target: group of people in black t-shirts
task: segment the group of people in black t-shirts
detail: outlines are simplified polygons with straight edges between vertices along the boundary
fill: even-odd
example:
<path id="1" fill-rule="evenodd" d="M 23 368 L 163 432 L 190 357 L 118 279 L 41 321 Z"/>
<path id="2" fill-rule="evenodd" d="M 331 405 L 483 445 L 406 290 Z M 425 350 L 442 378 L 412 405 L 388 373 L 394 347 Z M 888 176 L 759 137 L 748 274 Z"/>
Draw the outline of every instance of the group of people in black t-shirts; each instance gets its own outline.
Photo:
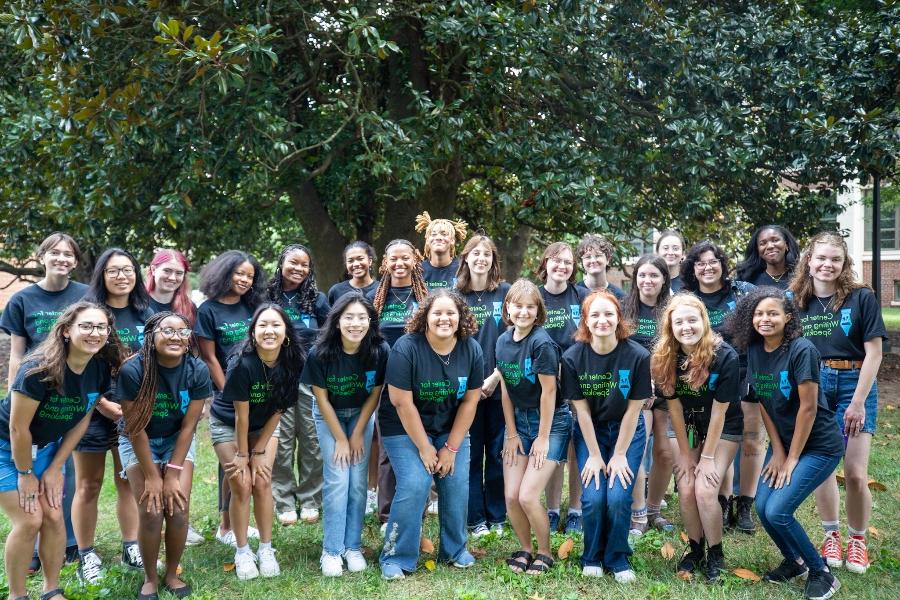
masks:
<path id="1" fill-rule="evenodd" d="M 563 241 L 548 245 L 537 269 L 540 286 L 526 279 L 502 282 L 497 245 L 482 233 L 466 239 L 466 223 L 423 215 L 416 222 L 425 239 L 424 255 L 407 239 L 389 242 L 374 278 L 375 250 L 359 240 L 343 249 L 348 278 L 324 293 L 318 290 L 311 251 L 298 243 L 285 247 L 269 283 L 255 257 L 233 249 L 218 256 L 199 274 L 203 303 L 190 301 L 187 258 L 175 250 L 158 250 L 143 279 L 141 266 L 127 250 L 112 247 L 100 255 L 88 286 L 69 280 L 81 257 L 77 242 L 62 232 L 48 236 L 36 251 L 46 277 L 14 295 L 1 316 L 0 327 L 11 335 L 9 393 L 0 405 L 0 507 L 12 523 L 5 563 L 11 599 L 26 598 L 27 573 L 43 569 L 43 600 L 60 600 L 59 573 L 64 560 L 78 561 L 77 575 L 91 584 L 103 577 L 103 563 L 93 544 L 107 452 L 112 452 L 123 564 L 144 570 L 138 600 L 156 599 L 161 587 L 180 598 L 193 593 L 178 568 L 186 544 L 199 541 L 188 520 L 196 447 L 195 429 L 204 417 L 219 465 L 219 540 L 235 547 L 235 574 L 240 580 L 280 575 L 272 540 L 273 525 L 317 520 L 324 506 L 321 569 L 325 577 L 366 570 L 361 537 L 367 505 L 375 504 L 385 540 L 378 562 L 384 579 L 401 579 L 418 565 L 424 515 L 436 505 L 440 521 L 439 560 L 461 569 L 474 565 L 467 538 L 503 534 L 508 520 L 518 544 L 506 562 L 513 572 L 537 576 L 554 568 L 550 534 L 559 530 L 583 534 L 582 575 L 600 578 L 606 569 L 619 584 L 635 581 L 629 539 L 653 528 L 673 529 L 661 508 L 674 474 L 687 545 L 676 567 L 682 579 L 698 572 L 715 582 L 725 568 L 723 528 L 755 532 L 755 515 L 784 558 L 763 577 L 773 583 L 806 578 L 805 597 L 830 598 L 840 586 L 832 567 L 863 574 L 868 566 L 865 534 L 871 512 L 867 467 L 877 412 L 877 374 L 886 330 L 872 290 L 855 279 L 846 244 L 837 233 L 819 233 L 802 250 L 786 228 L 767 224 L 755 232 L 733 278 L 726 253 L 709 239 L 687 248 L 680 232 L 661 231 L 654 253 L 634 262 L 627 294 L 606 279 L 614 248 L 602 235 L 586 235 L 575 249 Z M 821 548 L 815 547 L 793 513 L 813 493 L 825 533 Z M 843 457 L 849 537 L 845 551 L 839 528 L 839 496 L 834 472 Z M 568 468 L 567 518 L 560 518 L 566 464 Z M 250 527 L 251 499 L 257 527 Z"/>

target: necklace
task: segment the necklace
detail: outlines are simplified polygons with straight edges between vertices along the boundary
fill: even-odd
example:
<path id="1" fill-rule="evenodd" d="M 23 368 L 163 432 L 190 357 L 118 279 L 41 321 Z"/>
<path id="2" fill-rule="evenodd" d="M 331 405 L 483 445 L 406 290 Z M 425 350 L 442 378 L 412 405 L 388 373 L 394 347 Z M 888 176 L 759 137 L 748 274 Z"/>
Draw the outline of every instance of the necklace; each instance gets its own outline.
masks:
<path id="1" fill-rule="evenodd" d="M 449 367 L 452 351 L 451 349 L 451 354 L 446 355 L 446 359 L 440 354 L 429 344 L 429 345 L 434 353 L 444 365 Z"/>
<path id="2" fill-rule="evenodd" d="M 260 358 L 263 365 L 263 371 L 264 377 L 266 381 L 266 389 L 269 390 L 271 389 L 270 380 L 270 370 L 274 368 L 275 360 L 271 365 L 265 361 Z"/>
<path id="3" fill-rule="evenodd" d="M 767 271 L 766 272 L 767 276 L 769 276 L 774 282 L 778 283 L 784 277 L 787 272 L 786 268 L 785 270 L 780 273 L 780 274 L 776 276 L 771 274 Z"/>
<path id="4" fill-rule="evenodd" d="M 299 293 L 300 292 L 295 292 L 294 294 L 289 296 L 286 292 L 282 292 L 282 294 L 288 306 L 292 305 L 296 300 Z"/>
<path id="5" fill-rule="evenodd" d="M 832 297 L 832 295 L 826 298 L 830 301 L 827 303 L 823 303 L 821 298 L 815 295 L 814 295 L 819 303 L 823 310 L 823 312 L 828 312 L 828 306 Z"/>
<path id="6" fill-rule="evenodd" d="M 413 292 L 411 288 L 405 299 L 401 299 L 394 291 L 392 287 L 391 292 L 392 296 L 394 297 L 397 302 L 405 306 L 408 302 Z"/>
<path id="7" fill-rule="evenodd" d="M 483 303 L 482 302 L 482 298 L 483 294 L 487 291 L 487 289 L 481 290 L 481 293 L 473 289 L 472 292 L 476 297 L 479 304 Z"/>

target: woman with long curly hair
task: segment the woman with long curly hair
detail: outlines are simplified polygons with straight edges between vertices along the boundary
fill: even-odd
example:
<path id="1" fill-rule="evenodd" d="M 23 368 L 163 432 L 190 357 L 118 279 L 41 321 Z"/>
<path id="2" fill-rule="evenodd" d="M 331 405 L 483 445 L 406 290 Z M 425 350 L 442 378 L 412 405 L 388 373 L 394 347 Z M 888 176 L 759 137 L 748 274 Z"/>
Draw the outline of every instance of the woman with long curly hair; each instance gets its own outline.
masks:
<path id="1" fill-rule="evenodd" d="M 125 426 L 119 437 L 119 448 L 124 472 L 139 508 L 139 530 L 138 541 L 144 562 L 144 581 L 138 592 L 138 600 L 151 600 L 158 595 L 157 560 L 165 522 L 166 560 L 165 588 L 178 597 L 189 595 L 192 588 L 177 575 L 179 562 L 184 550 L 188 528 L 189 505 L 195 456 L 194 433 L 205 403 L 212 398 L 212 387 L 207 366 L 191 353 L 192 332 L 188 317 L 164 310 L 152 316 L 145 322 L 143 348 L 124 364 L 118 374 L 115 396 L 122 405 Z"/>
<path id="2" fill-rule="evenodd" d="M 763 418 L 771 441 L 756 497 L 756 507 L 760 522 L 782 554 L 782 564 L 764 575 L 765 580 L 776 583 L 797 579 L 807 579 L 804 597 L 819 599 L 830 598 L 840 586 L 794 515 L 800 504 L 834 472 L 843 452 L 841 434 L 835 415 L 819 392 L 820 370 L 820 355 L 811 341 L 803 336 L 800 312 L 782 291 L 767 287 L 750 293 L 741 300 L 729 323 L 737 347 L 748 352 L 748 372 L 750 383 L 760 400 Z"/>
<path id="3" fill-rule="evenodd" d="M 660 320 L 659 338 L 652 355 L 651 372 L 657 389 L 667 402 L 671 421 L 670 434 L 682 519 L 689 538 L 689 547 L 678 563 L 677 570 L 682 577 L 687 577 L 703 565 L 706 579 L 716 581 L 725 567 L 722 539 L 723 531 L 722 508 L 717 497 L 721 481 L 733 460 L 741 440 L 743 416 L 740 407 L 741 376 L 737 352 L 713 330 L 704 303 L 691 294 L 681 292 L 671 299 Z"/>
<path id="4" fill-rule="evenodd" d="M 870 288 L 855 279 L 852 262 L 844 239 L 835 232 L 822 232 L 811 238 L 799 261 L 790 288 L 800 311 L 804 334 L 816 347 L 821 356 L 821 388 L 830 409 L 835 411 L 838 424 L 844 433 L 846 449 L 844 469 L 849 537 L 845 563 L 839 525 L 839 496 L 836 478 L 831 476 L 816 491 L 816 502 L 825 532 L 825 538 L 821 550 L 831 568 L 842 566 L 855 573 L 865 573 L 869 565 L 866 537 L 872 506 L 872 497 L 868 487 L 868 462 L 877 419 L 878 395 L 876 376 L 882 360 L 882 343 L 887 334 L 878 300 Z"/>
<path id="5" fill-rule="evenodd" d="M 390 352 L 386 380 L 391 401 L 381 403 L 378 417 L 384 447 L 389 457 L 397 479 L 396 493 L 392 503 L 380 560 L 384 579 L 398 579 L 415 570 L 419 553 L 423 514 L 432 484 L 436 484 L 440 505 L 440 539 L 438 559 L 459 568 L 471 567 L 476 560 L 467 550 L 466 512 L 468 501 L 469 440 L 467 434 L 475 414 L 483 382 L 483 358 L 481 348 L 473 336 L 478 331 L 475 319 L 460 295 L 446 290 L 437 290 L 423 301 L 407 326 L 408 333 L 397 341 Z"/>
<path id="6" fill-rule="evenodd" d="M 102 305 L 81 301 L 72 305 L 58 318 L 45 339 L 20 365 L 6 397 L 0 404 L 0 507 L 13 525 L 6 541 L 5 568 L 10 598 L 27 598 L 26 577 L 36 538 L 40 532 L 39 552 L 43 570 L 42 600 L 57 600 L 64 598 L 58 579 L 64 556 L 66 534 L 62 515 L 64 463 L 88 428 L 95 404 L 110 394 L 112 371 L 119 367 L 125 355 L 114 329 L 110 311 Z"/>
<path id="7" fill-rule="evenodd" d="M 736 266 L 737 279 L 747 281 L 758 286 L 770 286 L 784 290 L 788 288 L 793 274 L 793 270 L 800 254 L 798 243 L 789 230 L 780 225 L 770 224 L 757 228 L 746 247 L 744 260 Z"/>

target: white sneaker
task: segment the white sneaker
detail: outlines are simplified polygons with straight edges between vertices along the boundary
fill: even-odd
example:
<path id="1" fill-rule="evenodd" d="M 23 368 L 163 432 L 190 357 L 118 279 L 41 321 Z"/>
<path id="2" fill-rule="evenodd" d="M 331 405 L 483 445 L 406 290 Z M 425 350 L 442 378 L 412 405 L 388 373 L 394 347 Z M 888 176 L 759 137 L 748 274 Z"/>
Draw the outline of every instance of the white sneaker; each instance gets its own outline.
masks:
<path id="1" fill-rule="evenodd" d="M 307 523 L 316 523 L 319 519 L 319 509 L 312 507 L 304 507 L 306 508 L 301 508 L 300 517 L 301 520 Z"/>
<path id="2" fill-rule="evenodd" d="M 361 572 L 365 570 L 367 566 L 367 563 L 361 551 L 357 550 L 345 550 L 343 557 L 347 564 L 348 571 L 353 572 Z"/>
<path id="3" fill-rule="evenodd" d="M 282 526 L 288 526 L 296 524 L 298 520 L 298 515 L 295 510 L 291 510 L 278 514 L 278 520 Z"/>
<path id="4" fill-rule="evenodd" d="M 256 562 L 255 557 L 252 552 L 249 552 L 240 554 L 236 553 L 234 559 L 236 577 L 240 580 L 248 580 L 256 578 L 260 575 Z"/>
<path id="5" fill-rule="evenodd" d="M 320 563 L 323 576 L 330 577 L 340 577 L 343 572 L 343 562 L 340 556 L 329 554 L 323 551 L 320 559 Z"/>
<path id="6" fill-rule="evenodd" d="M 259 574 L 263 577 L 274 577 L 280 575 L 280 567 L 275 557 L 275 550 L 270 547 L 268 548 L 262 548 L 258 550 L 259 570 Z"/>
<path id="7" fill-rule="evenodd" d="M 587 577 L 603 577 L 603 570 L 601 566 L 585 566 L 582 570 L 582 576 Z"/>
<path id="8" fill-rule="evenodd" d="M 504 536 L 505 532 L 505 528 L 503 523 L 495 523 L 490 526 L 490 531 L 494 533 L 499 537 Z"/>
<path id="9" fill-rule="evenodd" d="M 231 546 L 236 548 L 236 539 L 233 531 L 229 529 L 226 533 L 222 533 L 221 529 L 217 529 L 216 536 L 216 540 L 223 544 Z"/>
<path id="10" fill-rule="evenodd" d="M 98 582 L 103 578 L 102 563 L 101 559 L 96 552 L 89 552 L 88 554 L 81 556 L 78 564 L 76 570 L 77 575 L 80 580 L 85 583 L 94 584 Z"/>
<path id="11" fill-rule="evenodd" d="M 490 530 L 484 523 L 480 523 L 474 527 L 471 532 L 471 536 L 474 538 L 480 538 L 486 536 L 490 534 Z"/>
<path id="12" fill-rule="evenodd" d="M 428 504 L 427 512 L 428 514 L 437 515 L 439 511 L 439 504 L 438 500 L 435 500 Z"/>
<path id="13" fill-rule="evenodd" d="M 377 491 L 374 489 L 368 489 L 367 493 L 366 510 L 366 514 L 372 514 L 377 508 Z"/>
<path id="14" fill-rule="evenodd" d="M 627 584 L 632 583 L 636 580 L 636 576 L 634 571 L 630 569 L 625 570 L 614 573 L 614 577 L 616 582 L 622 584 Z"/>
<path id="15" fill-rule="evenodd" d="M 195 531 L 193 527 L 189 525 L 189 526 L 186 538 L 186 546 L 192 546 L 200 544 L 204 542 L 205 538 L 201 535 Z"/>

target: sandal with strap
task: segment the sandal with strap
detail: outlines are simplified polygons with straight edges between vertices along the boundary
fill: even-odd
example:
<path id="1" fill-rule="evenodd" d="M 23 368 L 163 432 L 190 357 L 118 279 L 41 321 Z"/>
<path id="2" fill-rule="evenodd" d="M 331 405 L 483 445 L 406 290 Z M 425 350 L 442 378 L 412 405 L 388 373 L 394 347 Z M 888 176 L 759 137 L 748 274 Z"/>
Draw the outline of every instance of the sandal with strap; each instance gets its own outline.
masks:
<path id="1" fill-rule="evenodd" d="M 188 583 L 183 586 L 178 588 L 173 588 L 167 585 L 163 586 L 165 590 L 178 598 L 186 598 L 192 594 L 192 588 Z"/>
<path id="2" fill-rule="evenodd" d="M 40 600 L 52 600 L 55 596 L 59 595 L 64 597 L 64 593 L 61 588 L 57 588 L 40 594 Z"/>
<path id="3" fill-rule="evenodd" d="M 654 515 L 648 515 L 648 517 L 652 526 L 657 529 L 665 532 L 669 532 L 674 529 L 674 525 L 659 513 L 655 513 Z"/>
<path id="4" fill-rule="evenodd" d="M 556 562 L 551 557 L 538 553 L 526 571 L 526 574 L 533 575 L 539 575 L 548 572 Z"/>
<path id="5" fill-rule="evenodd" d="M 531 553 L 523 550 L 521 550 L 512 554 L 510 558 L 505 561 L 513 572 L 518 573 L 523 573 L 530 567 L 533 557 Z M 520 559 L 526 559 L 523 561 Z"/>

